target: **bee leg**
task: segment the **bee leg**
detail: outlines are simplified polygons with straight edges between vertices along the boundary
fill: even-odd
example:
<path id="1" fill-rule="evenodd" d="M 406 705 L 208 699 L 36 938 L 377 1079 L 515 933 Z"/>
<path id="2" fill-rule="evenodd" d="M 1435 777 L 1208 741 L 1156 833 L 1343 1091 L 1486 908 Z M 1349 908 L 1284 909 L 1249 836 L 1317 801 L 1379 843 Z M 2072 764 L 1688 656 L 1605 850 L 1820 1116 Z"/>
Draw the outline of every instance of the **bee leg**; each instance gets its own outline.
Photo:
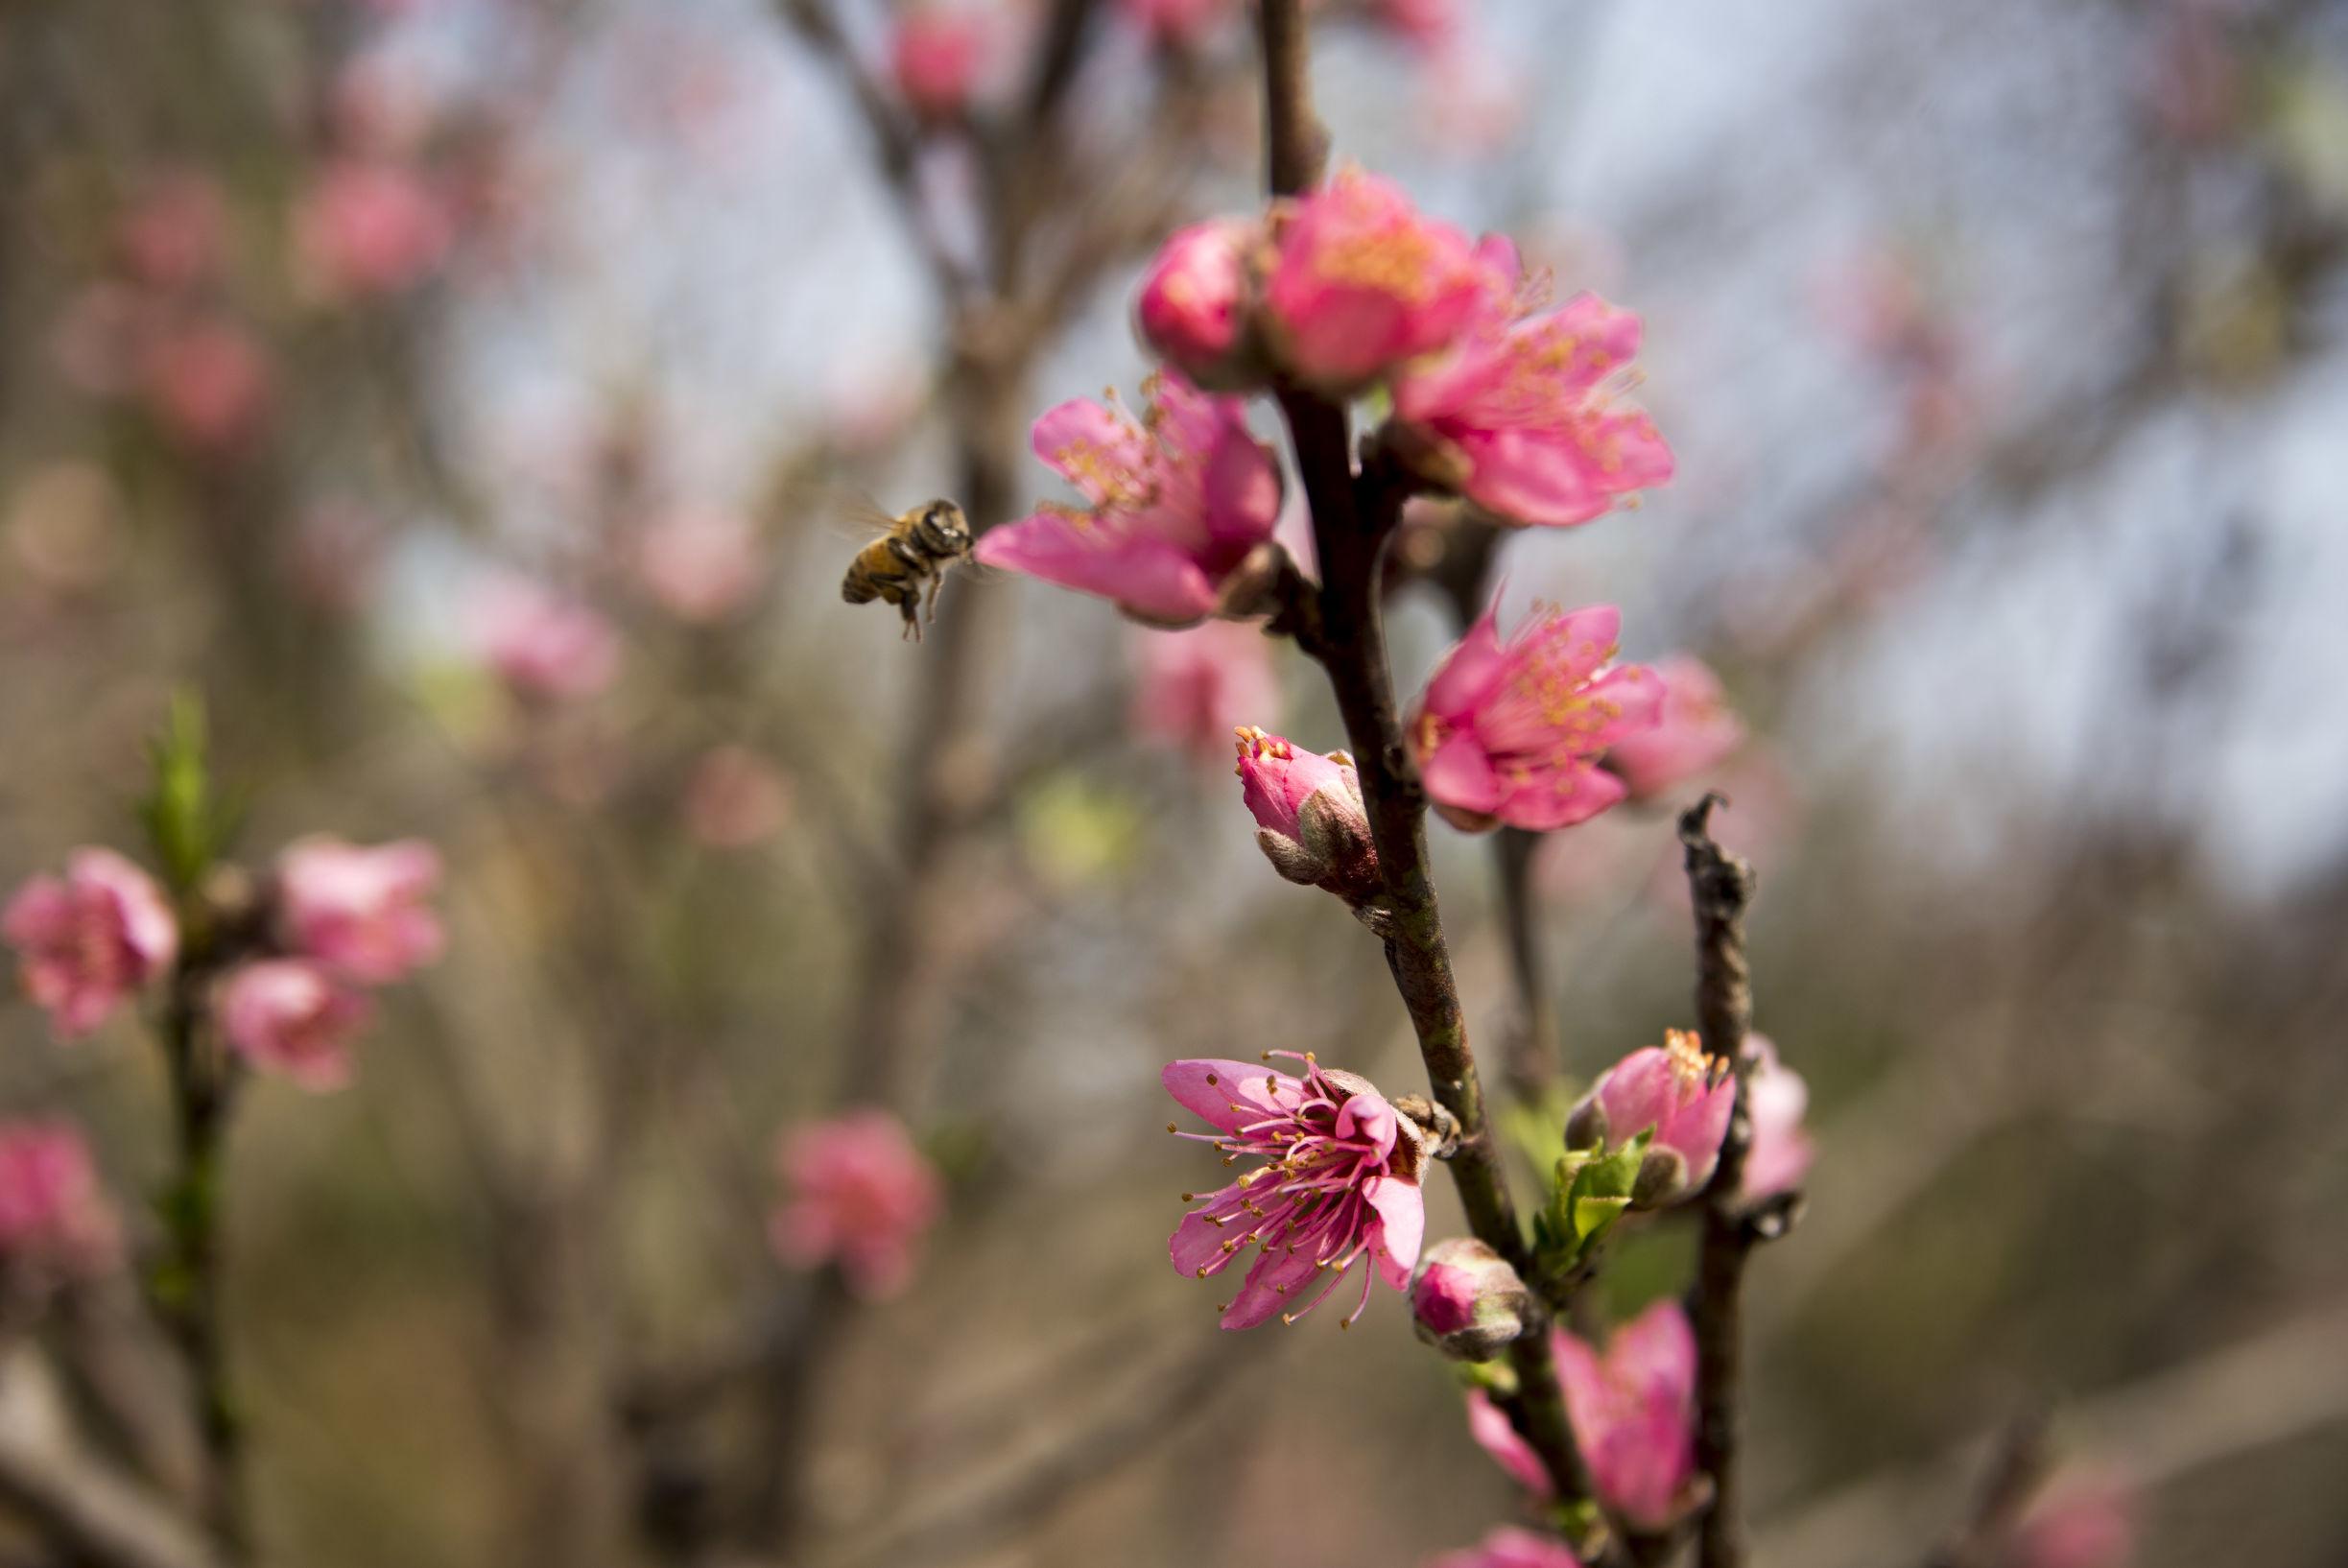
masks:
<path id="1" fill-rule="evenodd" d="M 899 602 L 903 622 L 901 640 L 912 640 L 917 643 L 923 639 L 917 608 L 918 605 L 918 591 L 908 591 Z"/>
<path id="2" fill-rule="evenodd" d="M 940 570 L 932 575 L 927 592 L 925 607 L 928 619 L 934 624 L 936 613 L 936 608 L 944 579 L 944 572 Z"/>

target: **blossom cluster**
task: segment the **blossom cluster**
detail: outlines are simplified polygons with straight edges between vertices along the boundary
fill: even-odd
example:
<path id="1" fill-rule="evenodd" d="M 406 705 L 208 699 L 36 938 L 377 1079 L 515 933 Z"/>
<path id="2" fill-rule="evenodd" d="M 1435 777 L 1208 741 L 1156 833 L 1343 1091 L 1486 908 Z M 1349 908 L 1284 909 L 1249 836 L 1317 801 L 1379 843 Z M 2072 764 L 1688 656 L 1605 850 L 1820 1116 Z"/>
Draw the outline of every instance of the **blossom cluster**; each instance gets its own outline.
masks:
<path id="1" fill-rule="evenodd" d="M 349 1078 L 348 1042 L 371 1016 L 368 989 L 395 982 L 439 955 L 444 934 L 428 902 L 441 872 L 433 848 L 414 840 L 367 848 L 324 836 L 299 840 L 280 853 L 262 904 L 262 925 L 217 981 L 213 996 L 222 1035 L 248 1064 L 316 1091 L 341 1087 Z M 18 951 L 20 981 L 27 995 L 49 1013 L 54 1033 L 68 1041 L 88 1034 L 147 986 L 170 972 L 184 948 L 179 919 L 165 892 L 146 871 L 114 850 L 85 846 L 70 855 L 63 875 L 37 874 L 20 887 L 0 914 L 0 933 Z"/>

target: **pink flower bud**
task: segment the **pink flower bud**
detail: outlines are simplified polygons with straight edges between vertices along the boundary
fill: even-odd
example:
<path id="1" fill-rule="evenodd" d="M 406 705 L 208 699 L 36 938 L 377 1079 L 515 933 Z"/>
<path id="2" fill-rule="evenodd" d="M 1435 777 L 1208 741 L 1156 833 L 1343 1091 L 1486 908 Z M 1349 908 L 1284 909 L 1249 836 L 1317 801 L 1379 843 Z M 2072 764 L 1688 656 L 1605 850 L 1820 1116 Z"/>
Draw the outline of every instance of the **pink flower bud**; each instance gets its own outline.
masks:
<path id="1" fill-rule="evenodd" d="M 1446 346 L 1459 334 L 1496 281 L 1462 231 L 1420 215 L 1398 186 L 1349 168 L 1323 188 L 1297 200 L 1278 230 L 1276 255 L 1264 297 L 1275 348 L 1283 365 L 1298 378 L 1338 393 L 1356 390 L 1406 361 Z"/>
<path id="2" fill-rule="evenodd" d="M 256 341 L 243 328 L 223 320 L 203 320 L 163 331 L 144 344 L 140 371 L 143 398 L 164 431 L 185 447 L 221 456 L 234 456 L 259 436 L 267 422 L 274 385 L 270 363 Z"/>
<path id="3" fill-rule="evenodd" d="M 122 1237 L 119 1217 L 105 1194 L 87 1146 L 79 1128 L 63 1121 L 23 1121 L 0 1124 L 0 1269 L 39 1288 L 101 1272 L 122 1261 Z"/>
<path id="4" fill-rule="evenodd" d="M 1668 1299 L 1657 1302 L 1611 1335 L 1602 1354 L 1562 1329 L 1553 1336 L 1557 1365 L 1574 1431 L 1601 1501 L 1627 1524 L 1647 1533 L 1666 1531 L 1702 1497 L 1703 1485 L 1694 1456 L 1696 1354 L 1693 1332 L 1678 1303 Z"/>
<path id="5" fill-rule="evenodd" d="M 60 1038 L 73 1039 L 94 1031 L 125 998 L 168 968 L 178 954 L 178 935 L 175 918 L 160 890 L 144 871 L 113 850 L 83 847 L 70 855 L 64 879 L 38 874 L 22 885 L 0 914 L 0 933 L 20 954 L 20 979 L 28 997 L 50 1013 L 52 1029 Z"/>
<path id="6" fill-rule="evenodd" d="M 1657 724 L 1652 728 L 1624 736 L 1605 753 L 1604 766 L 1622 778 L 1632 798 L 1648 798 L 1714 769 L 1744 743 L 1745 725 L 1726 704 L 1719 678 L 1703 662 L 1682 653 L 1661 661 L 1653 668 L 1665 690 Z"/>
<path id="7" fill-rule="evenodd" d="M 1553 310 L 1540 309 L 1540 293 L 1520 287 L 1520 261 L 1506 240 L 1490 240 L 1480 249 L 1487 282 L 1474 299 L 1474 317 L 1437 345 L 1447 349 L 1408 366 L 1395 379 L 1393 440 L 1429 481 L 1455 490 L 1500 517 L 1530 525 L 1569 527 L 1610 511 L 1624 494 L 1668 482 L 1674 470 L 1672 455 L 1644 412 L 1615 406 L 1640 341 L 1640 320 L 1584 293 Z"/>
<path id="8" fill-rule="evenodd" d="M 1321 887 L 1357 905 L 1380 891 L 1376 852 L 1354 765 L 1342 751 L 1324 756 L 1299 750 L 1286 740 L 1250 726 L 1238 729 L 1238 773 L 1246 804 L 1259 824 L 1258 843 L 1284 880 Z"/>
<path id="9" fill-rule="evenodd" d="M 1749 1200 L 1759 1200 L 1793 1190 L 1801 1184 L 1814 1157 L 1814 1144 L 1803 1127 L 1808 1102 L 1807 1085 L 1799 1074 L 1782 1064 L 1771 1042 L 1759 1034 L 1748 1036 L 1747 1049 L 1757 1058 L 1748 1088 L 1748 1111 L 1752 1137 L 1743 1167 L 1743 1193 Z"/>
<path id="10" fill-rule="evenodd" d="M 1252 350 L 1250 252 L 1264 243 L 1258 225 L 1235 220 L 1215 220 L 1181 228 L 1168 239 L 1144 279 L 1136 306 L 1140 331 L 1148 344 L 1198 386 L 1235 392 L 1262 383 L 1265 368 Z"/>
<path id="11" fill-rule="evenodd" d="M 1441 661 L 1406 726 L 1428 793 L 1446 820 L 1473 832 L 1504 823 L 1535 831 L 1553 830 L 1585 820 L 1623 799 L 1625 785 L 1597 765 L 1607 749 L 1655 725 L 1663 698 L 1662 683 L 1644 666 L 1613 666 L 1620 614 L 1607 605 L 1570 612 L 1539 608 L 1505 648 L 1497 637 L 1495 605 Z"/>
<path id="12" fill-rule="evenodd" d="M 1131 707 L 1132 725 L 1144 737 L 1205 755 L 1219 756 L 1233 732 L 1245 719 L 1276 709 L 1280 695 L 1272 668 L 1271 642 L 1257 627 L 1239 622 L 1212 621 L 1190 630 L 1171 632 L 1136 629 L 1131 641 L 1137 653 L 1138 677 Z"/>
<path id="13" fill-rule="evenodd" d="M 1635 1203 L 1640 1208 L 1661 1207 L 1701 1190 L 1715 1169 L 1734 1105 L 1735 1085 L 1723 1063 L 1705 1056 L 1695 1033 L 1670 1030 L 1665 1047 L 1636 1050 L 1608 1071 L 1569 1118 L 1567 1139 L 1569 1148 L 1614 1150 L 1649 1129 L 1653 1135 L 1639 1176 Z"/>
<path id="14" fill-rule="evenodd" d="M 472 605 L 474 637 L 490 665 L 517 696 L 537 701 L 591 697 L 607 688 L 618 673 L 619 641 L 608 622 L 594 609 L 528 580 L 499 575 L 485 583 Z"/>
<path id="15" fill-rule="evenodd" d="M 1364 1264 L 1360 1295 L 1345 1324 L 1365 1311 L 1373 1277 L 1400 1291 L 1408 1285 L 1423 1234 L 1424 1211 L 1419 1180 L 1425 1136 L 1366 1081 L 1349 1073 L 1320 1069 L 1309 1055 L 1270 1052 L 1303 1064 L 1301 1077 L 1234 1060 L 1204 1058 L 1174 1061 L 1161 1076 L 1171 1096 L 1218 1129 L 1213 1134 L 1173 1132 L 1211 1145 L 1227 1158 L 1263 1160 L 1186 1216 L 1169 1242 L 1175 1271 L 1189 1277 L 1216 1276 L 1250 1247 L 1259 1248 L 1240 1291 L 1222 1309 L 1221 1327 L 1244 1330 L 1279 1316 L 1292 1324 L 1330 1295 L 1358 1262 Z"/>
<path id="16" fill-rule="evenodd" d="M 1236 9 L 1232 0 L 1120 0 L 1120 11 L 1127 21 L 1155 42 L 1175 47 L 1192 47 L 1204 40 L 1215 29 L 1230 18 Z"/>
<path id="17" fill-rule="evenodd" d="M 1425 1568 L 1583 1568 L 1579 1560 L 1561 1541 L 1514 1527 L 1503 1527 L 1490 1532 L 1479 1546 L 1449 1553 L 1431 1560 Z"/>
<path id="18" fill-rule="evenodd" d="M 937 1217 L 942 1200 L 937 1175 L 895 1118 L 880 1110 L 864 1110 L 795 1128 L 780 1139 L 776 1159 L 788 1196 L 769 1227 L 771 1243 L 783 1261 L 800 1269 L 835 1263 L 850 1290 L 874 1300 L 896 1295 L 912 1280 L 922 1238 Z"/>
<path id="19" fill-rule="evenodd" d="M 397 294 L 418 285 L 439 267 L 454 241 L 454 227 L 443 197 L 412 167 L 396 161 L 350 158 L 329 163 L 304 194 L 293 219 L 296 273 L 320 297 L 332 301 Z"/>
<path id="20" fill-rule="evenodd" d="M 1449 1238 L 1429 1248 L 1411 1290 L 1417 1335 L 1451 1358 L 1468 1361 L 1489 1361 L 1523 1334 L 1530 1297 L 1522 1280 L 1510 1265 L 1483 1242 L 1468 1238 Z"/>
<path id="21" fill-rule="evenodd" d="M 899 93 L 916 113 L 936 119 L 950 119 L 966 112 L 987 62 L 994 33 L 991 19 L 973 5 L 917 4 L 899 12 L 890 41 L 890 66 Z"/>
<path id="22" fill-rule="evenodd" d="M 296 954 L 313 959 L 346 980 L 367 985 L 390 984 L 440 956 L 444 932 L 428 902 L 442 874 L 439 854 L 430 844 L 411 839 L 368 848 L 317 835 L 297 841 L 281 851 L 277 863 L 277 892 L 285 939 Z"/>
<path id="23" fill-rule="evenodd" d="M 1116 407 L 1079 400 L 1064 403 L 1039 418 L 1032 434 L 1035 452 L 1085 495 L 1085 510 L 1049 503 L 1028 517 L 986 532 L 973 553 L 980 561 L 1109 598 L 1136 619 L 1169 628 L 1194 625 L 1217 611 L 1221 586 L 1272 533 L 1281 506 L 1281 473 L 1270 452 L 1250 435 L 1242 399 L 1208 396 L 1170 371 L 1150 379 L 1147 416 L 1138 422 Z"/>
<path id="24" fill-rule="evenodd" d="M 238 966 L 225 980 L 221 990 L 220 1014 L 223 1031 L 232 1047 L 256 1070 L 281 1074 L 311 1092 L 329 1092 L 347 1085 L 351 1073 L 347 1043 L 367 1023 L 372 1010 L 364 997 L 340 986 L 322 967 L 301 960 L 268 960 Z"/>

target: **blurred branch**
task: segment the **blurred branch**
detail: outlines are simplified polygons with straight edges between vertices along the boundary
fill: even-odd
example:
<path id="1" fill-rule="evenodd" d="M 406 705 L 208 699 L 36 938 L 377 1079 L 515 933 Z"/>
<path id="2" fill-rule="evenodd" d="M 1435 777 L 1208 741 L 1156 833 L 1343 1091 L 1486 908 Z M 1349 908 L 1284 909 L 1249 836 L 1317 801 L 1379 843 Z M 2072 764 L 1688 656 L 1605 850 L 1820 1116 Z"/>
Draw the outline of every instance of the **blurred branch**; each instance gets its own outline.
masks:
<path id="1" fill-rule="evenodd" d="M 96 1568 L 223 1568 L 225 1559 L 212 1552 L 193 1526 L 143 1489 L 76 1445 L 61 1398 L 48 1368 L 29 1346 L 18 1345 L 0 1364 L 0 1499 L 25 1515 L 42 1534 L 75 1561 Z"/>
<path id="2" fill-rule="evenodd" d="M 1696 1464 L 1711 1482 L 1711 1494 L 1700 1520 L 1699 1568 L 1740 1568 L 1747 1556 L 1739 1448 L 1743 1391 L 1743 1280 L 1747 1255 L 1760 1235 L 1742 1200 L 1743 1174 L 1752 1136 L 1749 1109 L 1751 1064 L 1745 1047 L 1753 1011 L 1743 922 L 1757 885 L 1751 866 L 1720 848 L 1708 832 L 1710 814 L 1724 798 L 1709 792 L 1678 819 L 1696 932 L 1696 1009 L 1705 1054 L 1731 1066 L 1736 1084 L 1730 1124 L 1702 1203 L 1702 1237 L 1690 1314 L 1697 1350 Z"/>
<path id="3" fill-rule="evenodd" d="M 1926 1557 L 1926 1568 L 1993 1568 L 2052 1466 L 2045 1415 L 2033 1412 L 2011 1422 L 1997 1442 L 1976 1500 L 1954 1539 Z"/>
<path id="4" fill-rule="evenodd" d="M 2348 1301 L 2336 1300 L 2231 1345 L 2071 1405 L 2056 1416 L 2066 1455 L 2075 1462 L 2111 1467 L 2138 1487 L 2154 1488 L 2182 1479 L 2209 1464 L 2348 1421 L 2348 1359 L 2337 1352 L 2348 1340 Z M 1762 1531 L 1764 1559 L 1807 1568 L 1853 1568 L 1881 1561 L 1886 1544 L 1913 1532 L 1914 1521 L 1947 1509 L 1953 1478 L 1982 1470 L 1985 1443 L 1975 1438 L 1919 1465 L 1881 1473 L 1799 1507 Z"/>

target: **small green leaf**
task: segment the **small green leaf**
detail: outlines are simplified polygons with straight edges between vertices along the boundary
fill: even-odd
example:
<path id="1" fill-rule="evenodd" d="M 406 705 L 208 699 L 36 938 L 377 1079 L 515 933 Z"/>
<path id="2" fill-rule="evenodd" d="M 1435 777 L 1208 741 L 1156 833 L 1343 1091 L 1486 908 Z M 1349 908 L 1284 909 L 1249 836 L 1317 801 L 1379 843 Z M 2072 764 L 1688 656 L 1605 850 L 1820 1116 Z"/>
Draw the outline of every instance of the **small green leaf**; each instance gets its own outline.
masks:
<path id="1" fill-rule="evenodd" d="M 163 727 L 149 746 L 153 778 L 150 792 L 140 803 L 137 811 L 168 887 L 181 896 L 193 891 L 232 837 L 242 814 L 242 805 L 225 802 L 216 796 L 210 776 L 207 725 L 202 702 L 197 695 L 184 689 L 174 695 Z"/>

